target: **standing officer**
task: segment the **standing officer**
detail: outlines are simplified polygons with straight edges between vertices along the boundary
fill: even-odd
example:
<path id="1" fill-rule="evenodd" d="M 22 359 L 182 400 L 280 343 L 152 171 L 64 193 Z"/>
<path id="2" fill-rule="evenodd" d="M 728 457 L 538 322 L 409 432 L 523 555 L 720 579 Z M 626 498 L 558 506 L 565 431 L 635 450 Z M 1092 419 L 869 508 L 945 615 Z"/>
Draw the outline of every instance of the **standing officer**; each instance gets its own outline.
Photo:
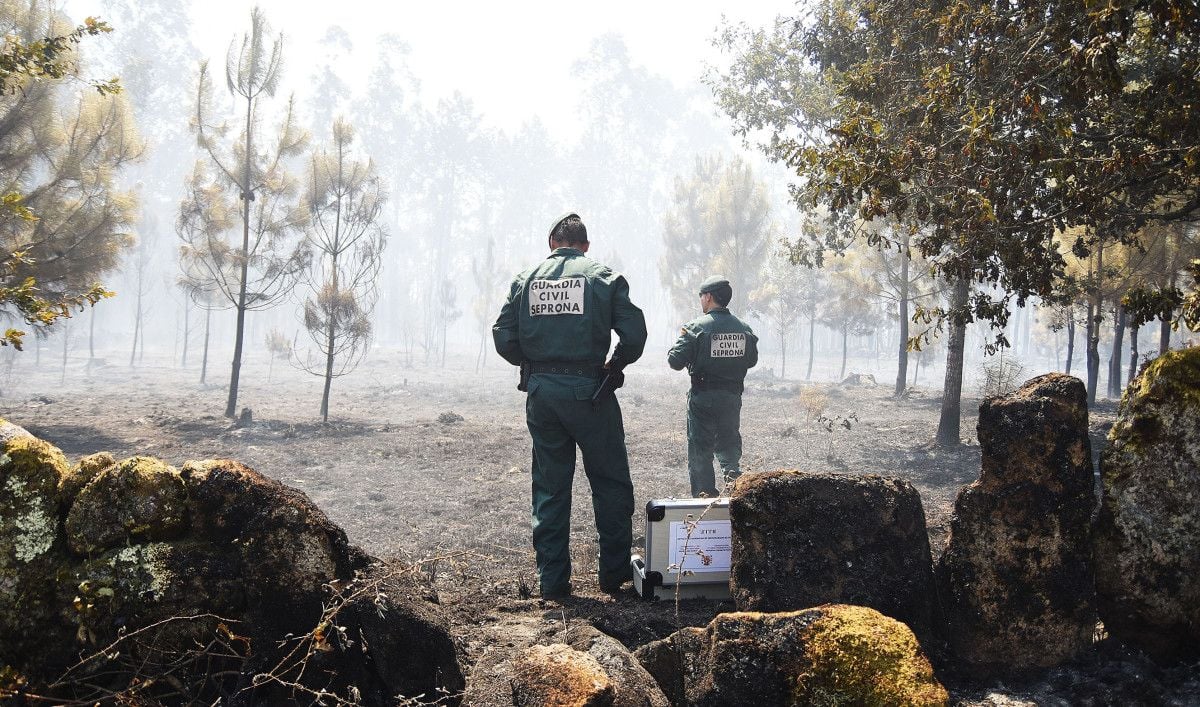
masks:
<path id="1" fill-rule="evenodd" d="M 641 357 L 648 335 L 642 311 L 631 302 L 625 277 L 584 256 L 589 247 L 586 228 L 577 214 L 569 213 L 553 223 L 549 237 L 550 257 L 516 277 L 493 328 L 496 351 L 506 360 L 521 367 L 521 390 L 527 391 L 526 414 L 532 441 L 532 528 L 541 595 L 550 599 L 570 593 L 571 564 L 568 550 L 572 482 L 578 445 L 591 489 L 599 547 L 599 582 L 602 590 L 614 591 L 631 578 L 633 492 L 620 408 L 613 391 L 623 380 L 622 368 Z M 616 331 L 619 341 L 606 364 L 612 331 Z"/>
<path id="2" fill-rule="evenodd" d="M 757 338 L 749 327 L 726 309 L 733 292 L 728 280 L 714 275 L 701 284 L 699 295 L 703 315 L 685 324 L 678 339 L 667 355 L 671 369 L 680 370 L 686 366 L 691 376 L 687 420 L 689 477 L 692 497 L 718 496 L 713 465 L 714 451 L 727 483 L 740 475 L 739 465 L 742 452 L 741 437 L 739 432 L 741 400 L 746 372 L 758 363 Z"/>

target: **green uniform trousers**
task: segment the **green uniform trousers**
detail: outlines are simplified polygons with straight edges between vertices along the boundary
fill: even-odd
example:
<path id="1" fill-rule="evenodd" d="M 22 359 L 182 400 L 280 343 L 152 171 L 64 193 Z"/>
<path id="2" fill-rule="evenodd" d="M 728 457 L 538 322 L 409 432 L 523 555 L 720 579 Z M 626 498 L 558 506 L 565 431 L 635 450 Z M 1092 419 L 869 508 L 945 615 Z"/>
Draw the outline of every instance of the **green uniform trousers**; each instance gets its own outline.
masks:
<path id="1" fill-rule="evenodd" d="M 722 469 L 725 482 L 730 482 L 741 474 L 739 466 L 742 453 L 742 442 L 740 432 L 741 393 L 731 391 L 711 390 L 689 391 L 687 423 L 689 476 L 692 496 L 697 498 L 703 494 L 713 498 L 718 495 L 713 463 L 714 453 Z"/>
<path id="2" fill-rule="evenodd" d="M 597 384 L 595 380 L 563 375 L 535 375 L 531 380 L 526 405 L 527 423 L 532 439 L 532 531 L 540 588 L 544 596 L 570 590 L 571 562 L 568 548 L 573 477 L 576 463 L 576 445 L 582 453 L 584 470 L 590 484 L 599 546 L 599 582 L 602 587 L 613 587 L 633 577 L 630 562 L 634 500 L 620 407 L 615 396 L 609 396 L 594 407 L 590 400 Z"/>

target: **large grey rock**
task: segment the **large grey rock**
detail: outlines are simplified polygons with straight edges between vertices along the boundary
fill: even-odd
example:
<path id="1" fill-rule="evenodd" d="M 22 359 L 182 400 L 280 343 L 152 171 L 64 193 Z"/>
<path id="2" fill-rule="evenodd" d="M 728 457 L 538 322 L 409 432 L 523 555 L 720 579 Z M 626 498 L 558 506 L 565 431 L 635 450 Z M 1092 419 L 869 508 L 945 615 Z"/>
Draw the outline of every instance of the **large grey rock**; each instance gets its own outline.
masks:
<path id="1" fill-rule="evenodd" d="M 873 475 L 854 476 L 793 471 L 777 471 L 744 475 L 735 482 L 730 502 L 732 538 L 731 590 L 738 610 L 776 612 L 802 609 L 835 602 L 869 606 L 910 626 L 919 636 L 929 635 L 933 621 L 934 599 L 932 561 L 920 495 L 907 481 Z"/>
<path id="2" fill-rule="evenodd" d="M 1117 418 L 1101 456 L 1103 499 L 1095 533 L 1096 580 L 1101 617 L 1109 633 L 1162 659 L 1187 659 L 1200 655 L 1200 347 L 1168 352 L 1151 363 L 1125 391 Z"/>
<path id="3" fill-rule="evenodd" d="M 666 707 L 671 703 L 644 667 L 619 641 L 587 624 L 574 624 L 563 630 L 526 638 L 540 642 L 529 645 L 517 639 L 509 646 L 497 645 L 482 656 L 472 669 L 463 703 L 477 707 L 509 707 L 544 698 L 552 692 L 559 696 L 574 694 L 585 703 L 589 699 L 600 700 L 595 704 L 610 704 L 616 707 Z M 549 675 L 539 675 L 539 670 L 548 671 Z M 568 669 L 573 677 L 564 679 Z M 515 638 L 521 631 L 508 634 Z M 547 646 L 555 647 L 554 651 L 546 651 Z"/>
<path id="4" fill-rule="evenodd" d="M 613 705 L 614 692 L 613 685 L 598 662 L 588 654 L 574 649 L 564 644 L 553 644 L 548 646 L 534 645 L 519 652 L 513 659 L 512 706 L 517 707 L 542 707 L 551 705 L 578 707 L 609 707 Z"/>
<path id="5" fill-rule="evenodd" d="M 947 627 L 945 635 L 956 657 L 974 666 L 1013 669 L 1044 667 L 1065 662 L 1092 645 L 1096 623 L 1089 523 L 1095 504 L 1085 387 L 1077 378 L 1055 373 L 1033 378 L 1012 394 L 987 399 L 981 406 L 977 431 L 983 457 L 980 478 L 959 493 L 947 548 L 939 560 L 937 573 Z"/>
<path id="6" fill-rule="evenodd" d="M 827 605 L 801 611 L 766 614 L 754 612 L 720 614 L 704 629 L 688 628 L 640 648 L 635 654 L 677 706 L 726 707 L 745 705 L 799 706 L 816 705 L 945 705 L 949 700 L 912 632 L 903 624 L 869 608 L 844 605 Z"/>

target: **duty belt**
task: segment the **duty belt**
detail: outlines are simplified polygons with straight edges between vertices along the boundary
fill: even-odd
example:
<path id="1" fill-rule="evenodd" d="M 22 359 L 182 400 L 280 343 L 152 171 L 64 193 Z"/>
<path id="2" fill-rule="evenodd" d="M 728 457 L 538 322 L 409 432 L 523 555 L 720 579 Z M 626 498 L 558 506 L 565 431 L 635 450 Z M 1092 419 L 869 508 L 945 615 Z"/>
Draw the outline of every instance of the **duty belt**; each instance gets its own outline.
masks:
<path id="1" fill-rule="evenodd" d="M 597 378 L 601 376 L 602 366 L 580 362 L 544 362 L 530 361 L 529 366 L 529 374 L 551 374 L 570 375 L 591 378 Z"/>
<path id="2" fill-rule="evenodd" d="M 707 378 L 701 375 L 692 374 L 691 377 L 691 388 L 696 391 L 713 390 L 724 390 L 737 393 L 742 393 L 744 389 L 744 382 Z"/>

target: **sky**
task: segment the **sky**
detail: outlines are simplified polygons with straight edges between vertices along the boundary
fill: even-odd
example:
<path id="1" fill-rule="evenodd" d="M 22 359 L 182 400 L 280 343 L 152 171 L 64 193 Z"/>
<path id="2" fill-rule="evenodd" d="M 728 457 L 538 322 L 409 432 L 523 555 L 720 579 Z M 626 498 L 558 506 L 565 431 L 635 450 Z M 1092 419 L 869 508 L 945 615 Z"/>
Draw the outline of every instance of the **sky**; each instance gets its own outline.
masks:
<path id="1" fill-rule="evenodd" d="M 344 28 L 354 43 L 353 71 L 342 79 L 363 85 L 375 54 L 377 38 L 384 33 L 396 34 L 411 46 L 410 64 L 428 102 L 449 95 L 457 89 L 473 100 L 489 124 L 512 130 L 533 114 L 540 115 L 553 134 L 573 133 L 571 66 L 599 35 L 615 32 L 623 35 L 633 60 L 681 85 L 697 81 L 705 63 L 722 60 L 711 42 L 723 18 L 756 26 L 768 25 L 778 14 L 791 14 L 794 6 L 785 0 L 730 0 L 568 2 L 543 0 L 507 2 L 462 2 L 351 0 L 318 3 L 292 0 L 261 0 L 260 5 L 275 29 L 285 34 L 285 63 L 292 82 L 309 75 L 321 53 L 316 48 L 331 24 Z M 234 0 L 212 0 L 191 4 L 195 44 L 218 68 L 232 39 L 245 31 L 253 3 Z M 91 14 L 86 0 L 72 0 L 67 7 L 77 15 Z"/>

